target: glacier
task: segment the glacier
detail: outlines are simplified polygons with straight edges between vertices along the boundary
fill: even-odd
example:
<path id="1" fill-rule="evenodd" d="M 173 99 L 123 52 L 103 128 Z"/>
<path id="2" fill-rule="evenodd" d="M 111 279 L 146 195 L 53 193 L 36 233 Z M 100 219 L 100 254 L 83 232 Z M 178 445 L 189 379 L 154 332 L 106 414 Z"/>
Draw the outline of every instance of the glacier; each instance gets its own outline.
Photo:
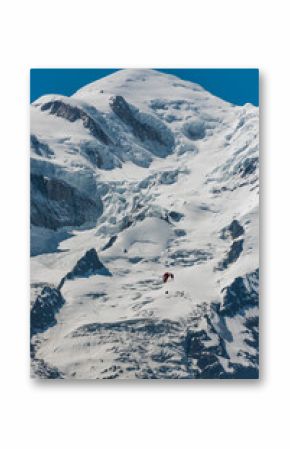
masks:
<path id="1" fill-rule="evenodd" d="M 82 88 L 70 97 L 58 95 L 46 95 L 31 103 L 31 375 L 36 378 L 99 379 L 254 379 L 259 378 L 259 109 L 252 105 L 236 106 L 216 97 L 198 85 L 154 70 L 122 69 Z M 166 270 L 174 273 L 174 280 L 164 285 L 161 277 Z"/>

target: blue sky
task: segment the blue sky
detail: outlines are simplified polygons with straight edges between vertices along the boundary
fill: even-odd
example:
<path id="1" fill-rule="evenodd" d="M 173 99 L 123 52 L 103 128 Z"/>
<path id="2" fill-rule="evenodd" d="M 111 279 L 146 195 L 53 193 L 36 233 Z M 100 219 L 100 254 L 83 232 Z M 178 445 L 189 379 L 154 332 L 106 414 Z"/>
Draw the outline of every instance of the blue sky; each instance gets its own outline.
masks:
<path id="1" fill-rule="evenodd" d="M 259 102 L 259 89 L 258 85 L 259 79 L 259 74 L 258 69 L 156 69 L 162 72 L 175 75 L 183 79 L 197 83 L 215 95 L 220 97 L 227 101 L 238 105 L 242 105 L 248 102 L 258 106 Z M 31 69 L 30 86 L 30 97 L 32 101 L 45 94 L 60 94 L 68 96 L 72 95 L 76 90 L 89 83 L 103 77 L 115 72 L 117 69 Z"/>

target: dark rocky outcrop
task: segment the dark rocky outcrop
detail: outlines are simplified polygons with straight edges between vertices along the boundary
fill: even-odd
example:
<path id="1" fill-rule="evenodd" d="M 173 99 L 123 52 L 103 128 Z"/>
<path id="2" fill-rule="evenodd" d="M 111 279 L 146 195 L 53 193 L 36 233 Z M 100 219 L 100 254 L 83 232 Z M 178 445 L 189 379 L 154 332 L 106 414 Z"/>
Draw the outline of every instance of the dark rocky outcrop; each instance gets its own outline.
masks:
<path id="1" fill-rule="evenodd" d="M 80 226 L 88 223 L 95 223 L 97 219 L 102 213 L 102 204 L 99 199 L 97 203 L 83 194 L 75 188 L 65 182 L 58 179 L 49 179 L 43 176 L 32 174 L 31 177 L 31 224 L 55 230 L 65 226 Z"/>
<path id="2" fill-rule="evenodd" d="M 251 174 L 255 173 L 259 163 L 259 158 L 257 157 L 248 157 L 244 159 L 239 163 L 239 164 L 234 167 L 234 172 L 235 174 L 239 174 L 242 178 L 246 177 Z"/>
<path id="3" fill-rule="evenodd" d="M 58 368 L 51 366 L 37 355 L 37 351 L 42 339 L 41 334 L 57 323 L 56 316 L 60 309 L 66 303 L 60 291 L 52 285 L 41 283 L 31 285 L 31 294 L 35 288 L 39 291 L 35 299 L 32 303 L 30 314 L 30 334 L 31 338 L 30 345 L 31 367 L 31 377 L 35 378 L 56 379 L 63 378 L 64 376 L 62 372 Z"/>
<path id="4" fill-rule="evenodd" d="M 194 324 L 187 330 L 183 345 L 189 371 L 194 378 L 207 379 L 258 379 L 259 375 L 259 320 L 257 307 L 259 298 L 258 286 L 259 282 L 259 271 L 258 269 L 242 277 L 238 277 L 228 286 L 222 290 L 223 303 L 214 303 L 207 305 L 195 319 Z M 231 363 L 231 357 L 228 351 L 228 344 L 236 348 L 235 338 L 243 339 L 244 344 L 236 356 L 240 362 Z M 238 319 L 242 330 L 238 337 L 232 334 L 227 326 L 228 320 Z"/>
<path id="5" fill-rule="evenodd" d="M 58 289 L 49 285 L 45 285 L 42 289 L 40 293 L 36 298 L 31 308 L 30 318 L 31 332 L 31 336 L 37 333 L 44 332 L 47 328 L 56 324 L 56 320 L 55 316 L 62 306 L 64 305 L 65 301 Z"/>
<path id="6" fill-rule="evenodd" d="M 34 347 L 32 344 L 31 349 L 31 376 L 32 378 L 43 379 L 62 379 L 65 377 L 64 375 L 58 368 L 51 366 L 42 359 L 37 358 Z"/>
<path id="7" fill-rule="evenodd" d="M 131 263 L 134 264 L 136 264 L 142 261 L 144 259 L 141 257 L 135 256 L 137 257 L 131 257 L 127 260 Z"/>
<path id="8" fill-rule="evenodd" d="M 174 146 L 174 137 L 170 130 L 160 121 L 147 114 L 141 113 L 135 108 L 128 104 L 122 96 L 115 96 L 111 98 L 110 106 L 112 110 L 120 119 L 124 123 L 130 127 L 134 135 L 139 138 L 142 142 L 146 141 L 150 141 L 159 145 L 169 150 Z"/>
<path id="9" fill-rule="evenodd" d="M 213 344 L 207 330 L 189 330 L 186 335 L 184 343 L 184 348 L 188 364 L 192 359 L 196 360 L 196 367 L 194 370 L 194 378 L 213 379 L 223 378 L 226 374 L 226 373 L 218 357 L 229 358 L 224 345 L 220 337 L 216 335 L 218 343 Z M 208 330 L 212 331 L 212 327 Z"/>
<path id="10" fill-rule="evenodd" d="M 184 216 L 185 215 L 181 213 L 176 211 L 170 211 L 168 214 L 169 218 L 176 222 L 179 222 Z"/>
<path id="11" fill-rule="evenodd" d="M 72 270 L 63 277 L 58 287 L 60 290 L 64 284 L 65 280 L 71 280 L 76 278 L 80 278 L 87 277 L 98 274 L 98 275 L 111 276 L 110 272 L 103 264 L 100 260 L 95 249 L 90 249 L 85 253 L 83 257 L 80 258 Z"/>
<path id="12" fill-rule="evenodd" d="M 101 251 L 104 251 L 110 248 L 114 244 L 117 239 L 117 235 L 113 235 L 115 236 L 110 237 L 109 241 L 102 247 Z"/>
<path id="13" fill-rule="evenodd" d="M 108 145 L 112 143 L 109 137 L 102 128 L 100 124 L 95 120 L 86 112 L 78 107 L 71 105 L 60 100 L 55 100 L 43 104 L 40 109 L 44 111 L 49 111 L 49 113 L 65 119 L 71 122 L 78 120 L 82 120 L 84 127 L 88 129 L 93 136 L 99 140 L 104 144 Z"/>
<path id="14" fill-rule="evenodd" d="M 222 290 L 223 296 L 223 304 L 221 312 L 222 314 L 232 316 L 237 313 L 240 308 L 247 306 L 252 306 L 250 307 L 258 306 L 259 298 L 258 283 L 259 285 L 259 268 L 252 273 L 247 274 L 245 277 L 237 277 L 230 286 L 227 287 Z"/>
<path id="15" fill-rule="evenodd" d="M 186 231 L 183 229 L 176 228 L 178 229 L 174 229 L 174 234 L 178 237 L 183 237 L 187 235 Z"/>
<path id="16" fill-rule="evenodd" d="M 47 144 L 42 142 L 33 134 L 31 134 L 30 139 L 30 145 L 32 150 L 39 156 L 50 158 L 54 157 L 54 153 Z"/>
<path id="17" fill-rule="evenodd" d="M 224 259 L 220 262 L 216 268 L 216 270 L 221 271 L 227 268 L 227 267 L 238 259 L 240 255 L 243 250 L 243 245 L 244 241 L 245 240 L 241 239 L 239 240 L 235 240 L 232 244 L 229 251 Z"/>
<path id="18" fill-rule="evenodd" d="M 191 317 L 186 320 L 175 321 L 166 319 L 144 318 L 123 319 L 119 321 L 90 323 L 82 325 L 72 331 L 67 337 L 78 340 L 87 338 L 101 344 L 112 344 L 113 363 L 101 372 L 101 378 L 115 378 L 123 376 L 124 371 L 132 371 L 136 378 L 165 379 L 181 378 L 186 379 L 257 379 L 259 375 L 259 364 L 258 321 L 256 302 L 244 301 L 238 304 L 232 316 L 233 309 L 222 307 L 219 302 L 212 304 L 205 303 L 197 305 Z M 257 272 L 252 272 L 243 278 L 244 288 L 244 295 L 252 295 L 257 286 Z M 239 320 L 240 329 L 236 334 L 231 332 L 231 325 L 233 316 Z M 233 297 L 236 290 L 237 280 L 227 287 L 227 292 L 232 292 Z M 232 360 L 232 351 L 236 354 L 234 364 Z M 245 343 L 241 346 L 240 338 Z"/>
<path id="19" fill-rule="evenodd" d="M 242 225 L 240 224 L 238 220 L 234 219 L 230 224 L 229 226 L 224 227 L 221 231 L 220 238 L 225 239 L 229 237 L 230 237 L 233 239 L 235 239 L 239 237 L 244 234 L 244 229 Z"/>

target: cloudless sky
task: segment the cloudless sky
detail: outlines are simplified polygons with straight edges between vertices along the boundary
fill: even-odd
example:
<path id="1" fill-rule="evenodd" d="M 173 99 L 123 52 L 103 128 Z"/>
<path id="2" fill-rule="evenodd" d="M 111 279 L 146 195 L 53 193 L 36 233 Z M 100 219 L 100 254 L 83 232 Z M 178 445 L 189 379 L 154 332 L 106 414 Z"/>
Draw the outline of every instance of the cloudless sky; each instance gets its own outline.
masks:
<path id="1" fill-rule="evenodd" d="M 225 100 L 238 105 L 242 105 L 246 103 L 251 103 L 257 106 L 259 103 L 259 74 L 258 69 L 156 69 L 162 72 L 171 74 L 183 79 L 197 83 L 213 94 Z M 119 69 L 31 69 L 30 86 L 30 96 L 31 102 L 45 94 L 60 94 L 69 96 L 86 84 L 113 73 Z"/>

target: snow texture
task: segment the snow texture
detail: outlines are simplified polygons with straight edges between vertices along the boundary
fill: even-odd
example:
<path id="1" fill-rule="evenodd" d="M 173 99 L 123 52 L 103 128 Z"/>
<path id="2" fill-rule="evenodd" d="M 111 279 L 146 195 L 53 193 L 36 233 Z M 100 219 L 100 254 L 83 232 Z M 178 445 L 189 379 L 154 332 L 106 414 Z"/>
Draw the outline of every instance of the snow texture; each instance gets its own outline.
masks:
<path id="1" fill-rule="evenodd" d="M 128 379 L 257 378 L 259 374 L 259 332 L 258 328 L 259 244 L 258 238 L 259 176 L 258 108 L 250 104 L 235 106 L 215 97 L 198 85 L 152 70 L 130 70 L 119 71 L 82 88 L 71 97 L 48 95 L 40 98 L 31 105 L 31 342 L 32 376 L 41 378 L 90 379 Z M 162 278 L 164 271 L 174 272 L 174 279 L 163 285 Z"/>

